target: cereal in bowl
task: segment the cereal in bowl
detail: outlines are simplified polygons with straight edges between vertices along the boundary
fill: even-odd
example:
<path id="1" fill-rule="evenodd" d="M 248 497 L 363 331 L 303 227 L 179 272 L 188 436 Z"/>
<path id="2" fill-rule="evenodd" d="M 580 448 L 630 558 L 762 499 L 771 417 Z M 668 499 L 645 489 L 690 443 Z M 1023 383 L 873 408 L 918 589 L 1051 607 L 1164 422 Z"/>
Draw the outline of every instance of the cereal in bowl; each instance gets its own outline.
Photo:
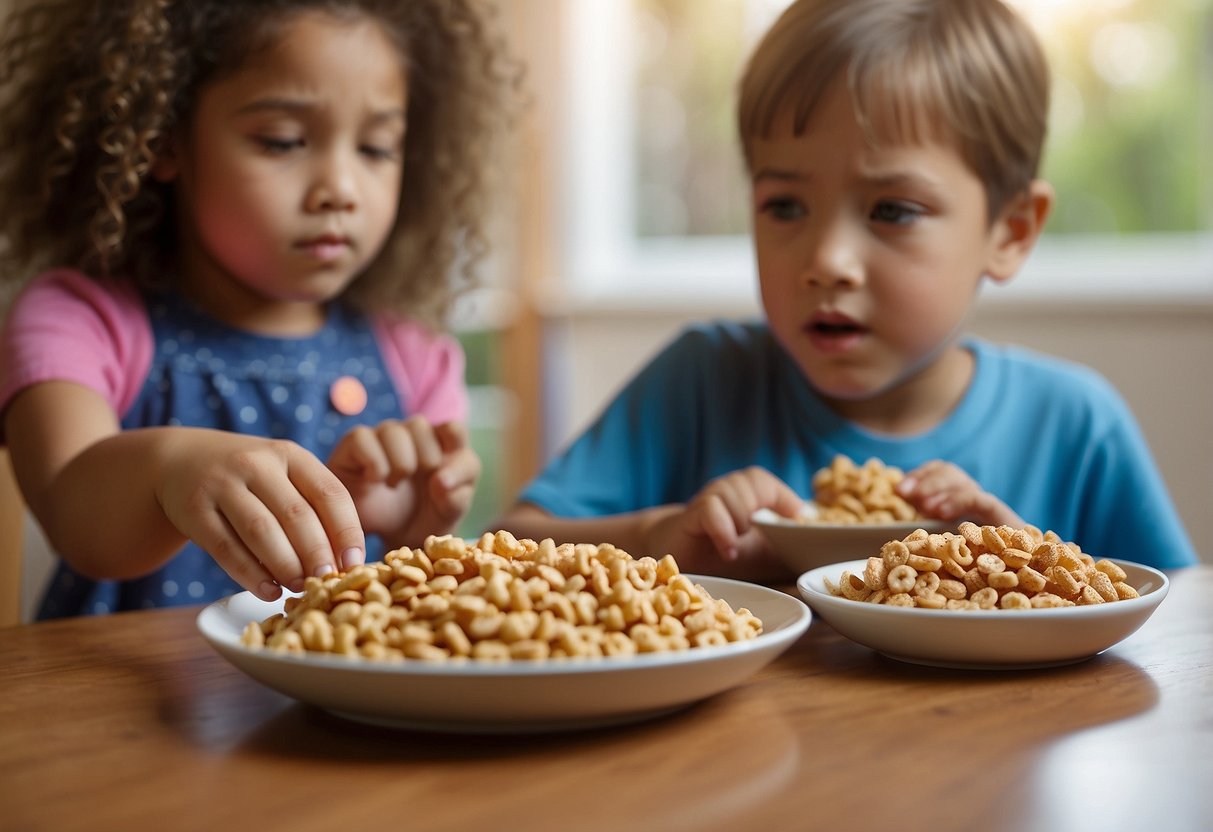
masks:
<path id="1" fill-rule="evenodd" d="M 830 465 L 817 471 L 813 476 L 814 501 L 818 508 L 816 516 L 805 521 L 809 523 L 851 524 L 888 524 L 923 519 L 916 509 L 895 492 L 895 487 L 905 478 L 902 469 L 886 465 L 878 459 L 868 459 L 861 468 L 846 456 L 837 455 Z"/>
<path id="2" fill-rule="evenodd" d="M 240 640 L 246 647 L 290 653 L 323 653 L 382 661 L 470 659 L 487 660 L 529 660 L 568 657 L 628 656 L 648 652 L 678 651 L 752 639 L 762 632 L 762 622 L 744 607 L 735 610 L 681 573 L 673 556 L 636 558 L 612 545 L 555 544 L 549 539 L 538 543 L 501 531 L 470 543 L 454 536 L 430 536 L 421 549 L 401 549 L 388 553 L 381 563 L 366 564 L 321 578 L 307 578 L 303 595 L 286 599 L 283 613 L 247 625 Z"/>
<path id="3" fill-rule="evenodd" d="M 1096 560 L 1073 542 L 1063 542 L 1058 535 L 1029 526 L 1021 529 L 1004 526 L 981 526 L 968 522 L 959 524 L 957 533 L 929 534 L 921 528 L 902 539 L 885 543 L 878 556 L 868 557 L 862 576 L 844 570 L 837 584 L 827 579 L 824 585 L 831 594 L 856 601 L 897 606 L 955 610 L 1027 609 L 1099 604 L 1137 597 L 1139 593 L 1126 582 L 1126 573 L 1113 560 Z"/>

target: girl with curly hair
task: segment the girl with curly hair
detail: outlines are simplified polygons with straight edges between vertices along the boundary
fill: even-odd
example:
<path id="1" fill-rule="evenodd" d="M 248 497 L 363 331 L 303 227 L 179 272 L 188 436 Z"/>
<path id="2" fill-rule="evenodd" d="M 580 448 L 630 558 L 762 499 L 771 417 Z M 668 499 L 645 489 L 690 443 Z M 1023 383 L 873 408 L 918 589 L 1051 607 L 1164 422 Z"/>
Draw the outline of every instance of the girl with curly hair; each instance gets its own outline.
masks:
<path id="1" fill-rule="evenodd" d="M 376 546 L 412 546 L 453 529 L 469 507 L 480 467 L 464 426 L 468 408 L 461 348 L 443 327 L 456 293 L 470 285 L 487 250 L 486 218 L 493 150 L 508 123 L 521 72 L 503 48 L 493 10 L 476 0 L 46 0 L 17 3 L 4 20 L 0 57 L 0 279 L 11 302 L 0 345 L 0 425 L 22 493 L 61 561 L 42 601 L 39 618 L 205 602 L 244 588 L 269 601 L 305 580 L 361 563 Z"/>

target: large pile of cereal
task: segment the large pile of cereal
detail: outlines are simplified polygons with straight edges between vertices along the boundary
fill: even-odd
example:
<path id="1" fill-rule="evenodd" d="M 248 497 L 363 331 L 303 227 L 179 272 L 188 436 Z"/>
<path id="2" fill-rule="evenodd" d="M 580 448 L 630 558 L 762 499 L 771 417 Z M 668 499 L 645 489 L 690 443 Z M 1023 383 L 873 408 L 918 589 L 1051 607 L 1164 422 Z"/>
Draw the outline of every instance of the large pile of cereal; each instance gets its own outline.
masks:
<path id="1" fill-rule="evenodd" d="M 648 652 L 675 651 L 752 639 L 762 631 L 762 622 L 745 608 L 735 610 L 681 573 L 673 556 L 636 558 L 611 545 L 556 545 L 551 541 L 518 540 L 505 531 L 468 543 L 454 536 L 430 537 L 421 549 L 400 549 L 386 555 L 383 561 L 322 578 L 308 578 L 302 596 L 286 599 L 284 613 L 247 625 L 241 640 L 246 646 L 292 653 L 316 652 L 378 660 L 471 658 L 485 660 L 617 656 Z"/>
<path id="2" fill-rule="evenodd" d="M 878 459 L 868 459 L 861 468 L 847 457 L 840 455 L 834 458 L 830 466 L 818 470 L 813 476 L 814 501 L 819 509 L 816 517 L 805 522 L 837 524 L 883 524 L 922 519 L 917 510 L 895 492 L 895 487 L 905 478 L 902 469 L 886 465 Z"/>
<path id="3" fill-rule="evenodd" d="M 1018 528 L 960 523 L 957 533 L 930 534 L 920 529 L 902 539 L 886 542 L 878 556 L 868 557 L 862 576 L 844 570 L 837 585 L 827 579 L 826 587 L 832 594 L 858 601 L 899 606 L 957 610 L 1024 609 L 1097 604 L 1138 597 L 1138 592 L 1125 582 L 1126 572 L 1112 560 L 1096 560 L 1072 542 L 1063 542 L 1057 534 L 1030 527 Z"/>

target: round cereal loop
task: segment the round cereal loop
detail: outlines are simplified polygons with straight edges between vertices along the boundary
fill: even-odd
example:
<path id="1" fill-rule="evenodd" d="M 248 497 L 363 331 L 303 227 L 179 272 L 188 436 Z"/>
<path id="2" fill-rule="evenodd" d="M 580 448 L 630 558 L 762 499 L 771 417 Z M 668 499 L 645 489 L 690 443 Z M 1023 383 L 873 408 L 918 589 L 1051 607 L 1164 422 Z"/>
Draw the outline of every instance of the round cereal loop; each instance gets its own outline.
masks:
<path id="1" fill-rule="evenodd" d="M 1081 605 L 1092 605 L 1105 603 L 1104 598 L 1090 585 L 1088 584 L 1083 586 L 1075 602 Z"/>
<path id="2" fill-rule="evenodd" d="M 906 544 L 902 541 L 894 540 L 886 543 L 881 547 L 880 555 L 886 565 L 889 569 L 906 564 L 910 556 L 910 552 Z"/>
<path id="3" fill-rule="evenodd" d="M 840 583 L 840 589 L 844 597 L 853 600 L 865 600 L 870 593 L 871 590 L 866 587 L 862 579 L 848 571 L 844 571 L 842 579 Z M 890 586 L 892 586 L 891 581 L 892 575 L 890 572 Z"/>
<path id="4" fill-rule="evenodd" d="M 999 555 L 1008 569 L 1018 569 L 1029 564 L 1032 557 L 1029 552 L 1017 548 L 1007 547 Z"/>
<path id="5" fill-rule="evenodd" d="M 968 599 L 948 599 L 945 605 L 945 609 L 952 610 L 976 610 L 980 608 L 975 603 Z"/>
<path id="6" fill-rule="evenodd" d="M 1050 568 L 1044 573 L 1047 580 L 1055 589 L 1057 594 L 1067 598 L 1073 598 L 1079 594 L 1084 584 L 1075 573 L 1059 565 Z"/>
<path id="7" fill-rule="evenodd" d="M 994 609 L 999 599 L 997 591 L 990 587 L 986 587 L 975 592 L 970 596 L 970 600 L 977 604 L 982 610 Z"/>
<path id="8" fill-rule="evenodd" d="M 921 572 L 938 572 L 942 567 L 944 562 L 941 558 L 912 554 L 907 560 L 907 565 Z"/>
<path id="9" fill-rule="evenodd" d="M 971 549 L 980 549 L 984 550 L 985 546 L 981 527 L 970 521 L 963 521 L 958 525 L 957 530 L 960 536 L 964 539 Z"/>
<path id="10" fill-rule="evenodd" d="M 894 593 L 908 593 L 914 588 L 917 578 L 917 573 L 913 568 L 906 564 L 902 564 L 891 569 L 887 576 L 888 589 Z"/>
<path id="11" fill-rule="evenodd" d="M 1019 569 L 1016 572 L 1020 588 L 1026 593 L 1034 593 L 1042 591 L 1045 587 L 1047 582 L 1046 578 L 1041 574 L 1029 566 L 1024 566 Z"/>
<path id="12" fill-rule="evenodd" d="M 994 554 L 987 553 L 978 556 L 975 560 L 975 568 L 988 578 L 992 574 L 1004 571 L 1008 567 L 1001 558 Z"/>
<path id="13" fill-rule="evenodd" d="M 916 596 L 931 595 L 935 595 L 941 583 L 938 573 L 933 572 L 926 572 L 920 574 L 915 581 L 912 593 Z"/>
<path id="14" fill-rule="evenodd" d="M 982 543 L 989 553 L 998 554 L 1006 547 L 1006 543 L 1000 535 L 995 527 L 991 526 L 981 526 Z"/>
<path id="15" fill-rule="evenodd" d="M 967 541 L 963 536 L 949 533 L 945 536 L 945 542 L 939 554 L 946 562 L 951 561 L 962 566 L 969 566 L 973 561 L 974 557 Z"/>
<path id="16" fill-rule="evenodd" d="M 1088 585 L 1092 588 L 1099 594 L 1103 601 L 1108 602 L 1117 601 L 1119 597 L 1113 582 L 1109 576 L 1103 572 L 1093 570 L 1088 576 Z"/>
<path id="17" fill-rule="evenodd" d="M 1111 579 L 1113 583 L 1126 581 L 1127 576 L 1123 569 L 1113 561 L 1106 559 L 1102 559 L 1095 562 L 1094 567 L 1097 570 L 1105 574 Z"/>
<path id="18" fill-rule="evenodd" d="M 1135 588 L 1123 581 L 1118 581 L 1113 584 L 1118 594 L 1118 598 L 1122 600 L 1141 597 Z"/>
<path id="19" fill-rule="evenodd" d="M 887 567 L 882 557 L 868 557 L 866 564 L 863 580 L 866 586 L 872 590 L 879 590 L 886 586 Z"/>
<path id="20" fill-rule="evenodd" d="M 1016 591 L 1011 591 L 1004 594 L 999 601 L 999 606 L 1004 609 L 1031 609 L 1030 599 L 1024 593 Z"/>
<path id="21" fill-rule="evenodd" d="M 987 576 L 987 582 L 989 586 L 997 590 L 1007 590 L 1012 589 L 1018 586 L 1018 577 L 1015 572 L 1007 571 L 993 573 Z"/>
<path id="22" fill-rule="evenodd" d="M 966 598 L 968 593 L 966 587 L 962 582 L 957 580 L 946 579 L 940 581 L 937 590 L 939 594 L 950 600 L 961 600 Z"/>

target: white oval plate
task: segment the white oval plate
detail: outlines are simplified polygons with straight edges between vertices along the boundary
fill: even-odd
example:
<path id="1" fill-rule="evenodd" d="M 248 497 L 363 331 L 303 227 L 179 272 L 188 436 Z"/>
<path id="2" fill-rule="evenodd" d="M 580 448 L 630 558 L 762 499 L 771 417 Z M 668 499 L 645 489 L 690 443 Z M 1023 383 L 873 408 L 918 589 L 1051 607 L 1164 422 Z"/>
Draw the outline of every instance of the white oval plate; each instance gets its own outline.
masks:
<path id="1" fill-rule="evenodd" d="M 835 561 L 878 555 L 883 544 L 892 540 L 900 540 L 920 527 L 931 533 L 956 530 L 954 524 L 931 520 L 922 520 L 888 524 L 825 524 L 806 521 L 814 514 L 815 508 L 810 501 L 802 512 L 803 519 L 787 518 L 765 508 L 754 513 L 750 519 L 762 532 L 772 550 L 796 575 Z"/>
<path id="2" fill-rule="evenodd" d="M 354 720 L 398 728 L 471 733 L 521 733 L 590 728 L 644 719 L 681 708 L 736 686 L 777 657 L 804 633 L 812 618 L 809 608 L 795 597 L 773 589 L 730 579 L 689 575 L 715 597 L 725 599 L 734 609 L 746 607 L 764 622 L 764 632 L 752 640 L 671 653 L 644 654 L 633 657 L 501 662 L 474 661 L 374 663 L 323 655 L 287 655 L 244 647 L 239 640 L 245 625 L 281 611 L 284 599 L 267 603 L 244 591 L 205 607 L 197 618 L 198 629 L 217 651 L 252 678 L 284 694 Z"/>
<path id="3" fill-rule="evenodd" d="M 1050 609 L 967 611 L 908 608 L 865 603 L 831 595 L 825 587 L 824 577 L 837 584 L 844 569 L 861 575 L 867 559 L 830 564 L 804 573 L 797 582 L 798 589 L 815 614 L 844 636 L 889 657 L 907 662 L 945 667 L 983 669 L 1049 667 L 1077 662 L 1091 657 L 1122 641 L 1142 626 L 1166 596 L 1170 584 L 1165 574 L 1148 566 L 1116 560 L 1142 597 L 1103 604 Z"/>

